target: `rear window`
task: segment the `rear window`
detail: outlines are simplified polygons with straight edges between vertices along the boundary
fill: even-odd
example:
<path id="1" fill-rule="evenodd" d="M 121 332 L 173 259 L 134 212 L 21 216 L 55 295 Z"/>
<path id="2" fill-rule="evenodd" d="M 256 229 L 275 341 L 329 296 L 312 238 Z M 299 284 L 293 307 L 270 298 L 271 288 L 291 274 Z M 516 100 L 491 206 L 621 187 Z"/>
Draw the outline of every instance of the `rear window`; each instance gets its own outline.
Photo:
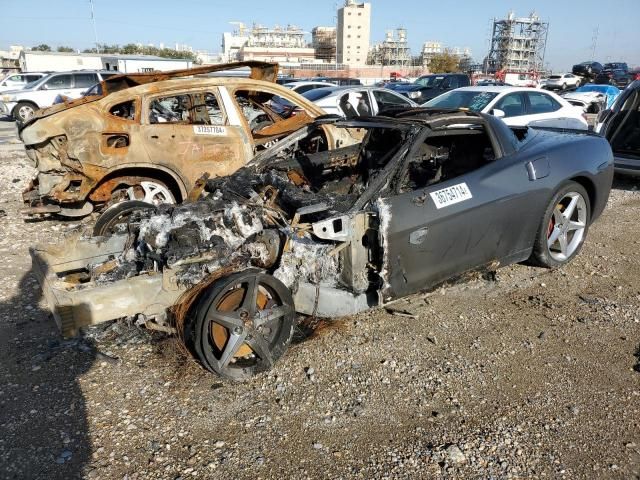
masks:
<path id="1" fill-rule="evenodd" d="M 96 84 L 98 80 L 97 74 L 93 73 L 79 73 L 74 75 L 74 79 L 75 81 L 74 88 L 83 88 L 90 87 Z"/>

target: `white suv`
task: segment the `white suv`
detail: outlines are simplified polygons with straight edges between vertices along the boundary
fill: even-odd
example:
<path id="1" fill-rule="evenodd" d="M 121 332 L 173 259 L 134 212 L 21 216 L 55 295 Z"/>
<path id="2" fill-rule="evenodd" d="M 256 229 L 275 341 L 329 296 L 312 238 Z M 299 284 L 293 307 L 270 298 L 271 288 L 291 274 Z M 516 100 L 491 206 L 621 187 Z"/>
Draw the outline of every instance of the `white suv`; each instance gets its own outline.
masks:
<path id="1" fill-rule="evenodd" d="M 33 82 L 42 78 L 47 75 L 47 73 L 35 72 L 29 72 L 27 73 L 9 73 L 0 80 L 0 92 L 24 88 L 27 84 Z"/>
<path id="2" fill-rule="evenodd" d="M 43 108 L 53 105 L 58 95 L 73 99 L 81 97 L 84 92 L 97 83 L 109 77 L 121 73 L 114 71 L 74 71 L 70 72 L 57 72 L 48 75 L 24 89 L 7 91 L 0 95 L 0 114 L 11 115 L 17 121 L 23 123 L 29 119 L 37 109 Z"/>

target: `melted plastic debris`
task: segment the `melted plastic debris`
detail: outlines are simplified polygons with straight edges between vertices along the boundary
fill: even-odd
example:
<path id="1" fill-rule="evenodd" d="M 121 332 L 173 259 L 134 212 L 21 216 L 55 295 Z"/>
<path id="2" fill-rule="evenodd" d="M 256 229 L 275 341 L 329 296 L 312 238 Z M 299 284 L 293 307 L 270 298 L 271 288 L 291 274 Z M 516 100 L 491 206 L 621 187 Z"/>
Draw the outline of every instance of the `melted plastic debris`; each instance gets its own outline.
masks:
<path id="1" fill-rule="evenodd" d="M 322 244 L 315 241 L 308 235 L 302 238 L 291 238 L 288 251 L 283 252 L 279 268 L 272 274 L 288 287 L 295 291 L 299 282 L 304 282 L 322 286 L 333 287 L 337 286 L 339 273 L 339 261 L 337 255 L 328 255 L 335 246 L 334 244 Z"/>

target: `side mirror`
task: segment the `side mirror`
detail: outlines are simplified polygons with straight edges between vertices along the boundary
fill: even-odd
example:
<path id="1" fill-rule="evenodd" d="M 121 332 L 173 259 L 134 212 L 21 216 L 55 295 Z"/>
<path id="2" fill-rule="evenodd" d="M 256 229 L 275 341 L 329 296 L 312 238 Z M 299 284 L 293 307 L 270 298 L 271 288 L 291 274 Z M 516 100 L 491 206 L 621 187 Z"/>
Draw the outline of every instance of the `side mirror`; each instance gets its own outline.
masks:
<path id="1" fill-rule="evenodd" d="M 506 115 L 504 111 L 500 109 L 492 109 L 490 113 L 494 116 L 498 118 L 504 118 Z"/>
<path id="2" fill-rule="evenodd" d="M 42 85 L 40 89 L 43 90 L 48 90 L 49 88 L 47 84 L 43 84 L 45 85 Z"/>

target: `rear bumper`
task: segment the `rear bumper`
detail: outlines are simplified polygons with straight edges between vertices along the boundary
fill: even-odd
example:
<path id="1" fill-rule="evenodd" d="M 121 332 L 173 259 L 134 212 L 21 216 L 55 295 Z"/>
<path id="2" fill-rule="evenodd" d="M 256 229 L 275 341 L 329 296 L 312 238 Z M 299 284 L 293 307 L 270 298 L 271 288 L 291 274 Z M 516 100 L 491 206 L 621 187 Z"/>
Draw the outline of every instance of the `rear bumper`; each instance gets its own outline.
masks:
<path id="1" fill-rule="evenodd" d="M 81 198 L 78 192 L 72 192 L 64 191 L 69 185 L 73 177 L 70 175 L 63 176 L 40 173 L 30 181 L 22 193 L 24 208 L 20 211 L 26 215 L 59 214 L 72 217 L 80 217 L 90 214 L 93 210 L 93 204 Z M 42 191 L 50 192 L 42 195 Z M 44 180 L 44 185 L 40 181 Z"/>

